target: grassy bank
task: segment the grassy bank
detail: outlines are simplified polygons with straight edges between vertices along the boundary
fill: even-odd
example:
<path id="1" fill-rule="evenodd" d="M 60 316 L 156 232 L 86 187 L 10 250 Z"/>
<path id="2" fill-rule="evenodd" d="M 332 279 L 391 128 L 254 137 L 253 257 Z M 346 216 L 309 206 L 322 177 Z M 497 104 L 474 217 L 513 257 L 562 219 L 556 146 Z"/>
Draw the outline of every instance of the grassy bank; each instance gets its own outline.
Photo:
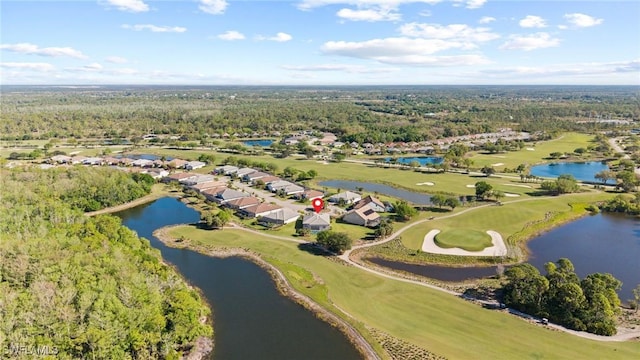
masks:
<path id="1" fill-rule="evenodd" d="M 209 231 L 183 226 L 172 230 L 170 235 L 176 238 L 183 236 L 193 242 L 193 246 L 216 247 L 241 247 L 260 254 L 277 266 L 283 263 L 304 269 L 325 285 L 327 291 L 306 287 L 310 277 L 284 268 L 283 272 L 292 283 L 299 282 L 299 291 L 325 306 L 329 302 L 369 328 L 378 330 L 435 354 L 458 359 L 507 359 L 532 357 L 539 358 L 614 358 L 618 359 L 635 358 L 640 350 L 640 343 L 604 343 L 582 339 L 567 334 L 550 331 L 527 323 L 508 314 L 486 310 L 449 295 L 434 290 L 381 277 L 299 249 L 297 244 L 247 234 L 239 230 Z"/>

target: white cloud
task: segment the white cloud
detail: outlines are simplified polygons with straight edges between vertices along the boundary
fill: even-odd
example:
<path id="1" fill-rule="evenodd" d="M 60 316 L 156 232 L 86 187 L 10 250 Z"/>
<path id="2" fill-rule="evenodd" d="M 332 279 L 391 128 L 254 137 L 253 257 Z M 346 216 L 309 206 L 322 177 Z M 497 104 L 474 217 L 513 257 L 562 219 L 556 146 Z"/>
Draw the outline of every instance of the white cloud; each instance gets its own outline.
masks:
<path id="1" fill-rule="evenodd" d="M 225 0 L 200 0 L 199 9 L 204 12 L 210 14 L 216 15 L 223 14 L 228 6 L 228 2 Z"/>
<path id="2" fill-rule="evenodd" d="M 17 44 L 4 44 L 0 45 L 0 49 L 2 49 L 10 51 L 24 54 L 45 56 L 56 57 L 66 56 L 74 58 L 83 59 L 88 57 L 81 52 L 70 47 L 51 47 L 41 48 L 37 45 L 32 44 L 28 43 L 19 43 Z"/>
<path id="3" fill-rule="evenodd" d="M 375 60 L 384 63 L 398 65 L 404 65 L 422 67 L 436 67 L 459 66 L 472 66 L 488 64 L 491 62 L 482 55 L 468 54 L 466 55 L 436 56 L 420 55 L 411 55 L 392 57 L 380 57 Z"/>
<path id="4" fill-rule="evenodd" d="M 318 72 L 335 71 L 351 73 L 387 73 L 396 71 L 399 69 L 389 68 L 373 68 L 369 66 L 356 65 L 348 64 L 321 64 L 319 65 L 286 65 L 282 66 L 283 69 L 296 71 L 313 72 Z"/>
<path id="5" fill-rule="evenodd" d="M 379 7 L 386 7 L 393 10 L 402 4 L 417 3 L 436 4 L 444 0 L 303 0 L 296 6 L 302 10 L 308 10 L 315 8 L 331 5 L 336 5 L 343 4 L 357 6 L 358 8 Z M 478 0 L 469 0 L 473 2 Z M 485 0 L 479 0 L 484 2 Z"/>
<path id="6" fill-rule="evenodd" d="M 466 8 L 471 9 L 476 9 L 481 7 L 485 4 L 487 0 L 467 0 L 466 3 Z"/>
<path id="7" fill-rule="evenodd" d="M 538 16 L 531 15 L 527 15 L 527 16 L 519 21 L 519 25 L 524 28 L 543 28 L 547 26 L 546 21 L 542 18 Z"/>
<path id="8" fill-rule="evenodd" d="M 488 16 L 484 16 L 477 22 L 481 24 L 487 24 L 496 21 L 496 18 Z"/>
<path id="9" fill-rule="evenodd" d="M 397 21 L 401 19 L 401 15 L 394 9 L 390 9 L 378 8 L 371 9 L 355 10 L 345 8 L 338 11 L 336 15 L 341 18 L 352 21 L 366 21 L 370 22 L 383 21 Z"/>
<path id="10" fill-rule="evenodd" d="M 149 11 L 149 6 L 141 0 L 106 0 L 107 4 L 116 7 L 118 10 L 132 12 L 144 12 Z"/>
<path id="11" fill-rule="evenodd" d="M 604 19 L 597 19 L 591 16 L 585 14 L 579 13 L 572 13 L 570 14 L 565 14 L 564 17 L 570 24 L 576 27 L 590 27 L 598 25 L 602 23 Z"/>
<path id="12" fill-rule="evenodd" d="M 234 30 L 230 30 L 218 35 L 217 38 L 228 41 L 241 40 L 245 39 L 245 35 L 239 32 Z"/>
<path id="13" fill-rule="evenodd" d="M 520 50 L 529 51 L 537 49 L 553 47 L 560 45 L 560 39 L 556 38 L 552 38 L 548 33 L 541 32 L 530 35 L 514 35 L 510 36 L 508 40 L 504 44 L 500 46 L 500 49 L 511 50 Z"/>
<path id="14" fill-rule="evenodd" d="M 88 65 L 83 66 L 83 69 L 87 71 L 99 71 L 103 69 L 103 67 L 101 64 L 97 63 L 93 63 Z"/>
<path id="15" fill-rule="evenodd" d="M 178 33 L 182 33 L 187 31 L 187 29 L 183 27 L 158 26 L 150 24 L 139 24 L 133 25 L 123 24 L 121 27 L 124 29 L 128 29 L 138 31 L 148 30 L 152 32 L 157 32 L 161 33 L 168 32 Z"/>
<path id="16" fill-rule="evenodd" d="M 472 43 L 490 41 L 501 37 L 498 34 L 490 32 L 489 28 L 482 27 L 474 28 L 464 24 L 452 24 L 445 26 L 437 24 L 409 23 L 399 27 L 400 34 L 407 36 L 435 39 L 449 39 L 467 43 L 467 47 L 472 48 L 476 46 Z"/>
<path id="17" fill-rule="evenodd" d="M 492 75 L 505 77 L 506 78 L 515 76 L 520 77 L 528 77 L 545 79 L 566 76 L 575 79 L 582 76 L 586 77 L 599 76 L 611 76 L 617 74 L 625 74 L 631 72 L 635 73 L 640 72 L 640 59 L 635 60 L 601 63 L 580 63 L 558 64 L 552 64 L 541 66 L 521 66 L 487 70 L 482 71 L 482 73 Z"/>
<path id="18" fill-rule="evenodd" d="M 129 61 L 125 58 L 116 56 L 110 56 L 106 58 L 106 60 L 107 62 L 119 64 L 127 63 Z"/>
<path id="19" fill-rule="evenodd" d="M 256 40 L 264 40 L 280 42 L 286 42 L 292 40 L 293 38 L 292 36 L 286 33 L 282 32 L 278 32 L 275 36 L 270 37 L 266 37 L 261 35 L 256 36 Z"/>
<path id="20" fill-rule="evenodd" d="M 12 62 L 7 62 L 5 63 L 0 63 L 0 67 L 4 68 L 13 69 L 30 70 L 44 72 L 52 71 L 55 69 L 54 66 L 48 63 L 34 63 Z"/>

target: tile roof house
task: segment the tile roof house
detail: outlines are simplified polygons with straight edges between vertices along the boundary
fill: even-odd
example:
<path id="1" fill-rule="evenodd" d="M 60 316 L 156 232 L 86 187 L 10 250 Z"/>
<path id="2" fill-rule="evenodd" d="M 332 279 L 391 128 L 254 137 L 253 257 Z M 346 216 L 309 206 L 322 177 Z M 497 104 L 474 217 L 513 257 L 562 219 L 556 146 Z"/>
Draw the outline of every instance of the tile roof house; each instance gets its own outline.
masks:
<path id="1" fill-rule="evenodd" d="M 139 167 L 151 167 L 153 166 L 153 162 L 152 160 L 144 159 L 135 159 L 131 164 L 131 165 Z"/>
<path id="2" fill-rule="evenodd" d="M 307 200 L 311 201 L 316 198 L 321 198 L 325 197 L 323 192 L 311 189 L 309 189 L 305 191 L 304 192 L 297 195 L 298 199 Z"/>
<path id="3" fill-rule="evenodd" d="M 268 215 L 283 208 L 279 206 L 267 203 L 261 203 L 259 204 L 253 205 L 245 208 L 240 211 L 243 215 L 250 218 L 254 218 Z"/>
<path id="4" fill-rule="evenodd" d="M 70 163 L 72 159 L 70 156 L 62 155 L 55 155 L 50 158 L 50 162 L 53 163 L 60 163 L 58 164 L 66 163 Z"/>
<path id="5" fill-rule="evenodd" d="M 243 178 L 244 176 L 258 171 L 256 170 L 251 168 L 245 167 L 246 168 L 241 168 L 237 170 L 234 174 L 239 178 Z"/>
<path id="6" fill-rule="evenodd" d="M 191 185 L 189 185 L 189 188 L 193 189 L 200 192 L 209 188 L 222 187 L 226 186 L 226 183 L 222 181 L 204 181 L 206 182 L 202 182 Z"/>
<path id="7" fill-rule="evenodd" d="M 303 217 L 302 228 L 309 229 L 312 233 L 316 233 L 322 231 L 330 229 L 330 217 L 328 213 L 317 213 L 313 212 L 308 214 Z"/>
<path id="8" fill-rule="evenodd" d="M 221 192 L 219 192 L 214 200 L 216 202 L 219 204 L 224 204 L 232 200 L 244 197 L 250 196 L 246 193 L 239 191 L 227 188 Z"/>
<path id="9" fill-rule="evenodd" d="M 380 224 L 381 219 L 380 215 L 368 206 L 365 206 L 358 209 L 354 209 L 348 212 L 342 217 L 342 221 L 347 223 L 364 226 L 370 227 L 374 227 Z"/>
<path id="10" fill-rule="evenodd" d="M 352 204 L 357 202 L 361 200 L 361 195 L 357 193 L 349 191 L 345 191 L 334 195 L 329 198 L 329 202 L 336 203 L 343 201 L 347 204 Z"/>
<path id="11" fill-rule="evenodd" d="M 185 169 L 190 170 L 194 170 L 202 168 L 206 166 L 206 164 L 205 162 L 197 161 L 188 161 L 184 166 Z"/>
<path id="12" fill-rule="evenodd" d="M 184 168 L 188 161 L 180 159 L 174 159 L 168 162 L 168 166 L 178 169 L 179 168 Z"/>
<path id="13" fill-rule="evenodd" d="M 291 185 L 295 185 L 293 183 L 285 180 L 278 180 L 280 181 L 275 181 L 270 183 L 267 185 L 267 189 L 272 192 L 276 192 L 279 190 Z"/>
<path id="14" fill-rule="evenodd" d="M 247 197 L 244 197 L 228 201 L 225 205 L 226 206 L 232 209 L 237 210 L 241 210 L 248 207 L 259 204 L 262 202 L 258 198 L 251 196 Z"/>
<path id="15" fill-rule="evenodd" d="M 196 176 L 182 180 L 181 182 L 188 186 L 190 186 L 198 184 L 207 182 L 216 181 L 214 176 L 209 174 L 206 175 L 202 174 L 195 174 Z"/>
<path id="16" fill-rule="evenodd" d="M 214 169 L 213 173 L 215 174 L 228 175 L 235 174 L 239 169 L 238 167 L 229 165 L 224 165 L 226 166 L 217 167 L 219 168 Z"/>
<path id="17" fill-rule="evenodd" d="M 200 193 L 204 195 L 207 200 L 212 201 L 217 201 L 217 195 L 229 188 L 226 186 L 219 186 L 221 187 L 210 188 L 200 191 Z"/>
<path id="18" fill-rule="evenodd" d="M 378 199 L 369 195 L 356 203 L 353 208 L 358 209 L 363 207 L 368 206 L 373 210 L 377 212 L 385 212 L 386 208 L 384 204 Z"/>
<path id="19" fill-rule="evenodd" d="M 174 173 L 164 177 L 162 181 L 167 183 L 173 181 L 182 182 L 187 179 L 191 178 L 195 178 L 197 175 L 189 173 Z"/>
<path id="20" fill-rule="evenodd" d="M 259 179 L 271 176 L 270 174 L 263 172 L 256 171 L 246 175 L 242 176 L 242 180 L 246 182 L 250 182 L 250 183 Z"/>
<path id="21" fill-rule="evenodd" d="M 263 178 L 261 178 L 253 182 L 254 185 L 255 183 L 255 182 L 259 180 L 263 182 L 264 184 L 268 184 L 282 180 L 282 179 L 276 176 L 271 175 Z"/>
<path id="22" fill-rule="evenodd" d="M 288 208 L 283 208 L 278 210 L 267 215 L 263 216 L 258 219 L 258 223 L 265 226 L 278 226 L 288 224 L 296 221 L 300 216 L 300 214 L 293 210 Z"/>

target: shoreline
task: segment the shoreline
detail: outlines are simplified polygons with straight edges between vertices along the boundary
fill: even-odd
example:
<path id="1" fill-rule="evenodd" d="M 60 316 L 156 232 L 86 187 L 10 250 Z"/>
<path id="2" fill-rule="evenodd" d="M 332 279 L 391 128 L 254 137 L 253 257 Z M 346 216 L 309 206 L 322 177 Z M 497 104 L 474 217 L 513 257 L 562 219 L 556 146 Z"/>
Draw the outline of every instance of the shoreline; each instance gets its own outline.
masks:
<path id="1" fill-rule="evenodd" d="M 133 208 L 134 207 L 145 204 L 164 197 L 178 197 L 177 193 L 172 192 L 165 189 L 158 189 L 157 186 L 163 185 L 159 183 L 154 185 L 154 189 L 152 189 L 151 193 L 142 197 L 126 203 L 90 212 L 85 212 L 84 215 L 90 217 L 103 214 L 109 214 Z"/>
<path id="2" fill-rule="evenodd" d="M 336 328 L 346 336 L 349 342 L 353 344 L 358 352 L 366 359 L 380 359 L 380 357 L 371 344 L 359 333 L 357 329 L 350 324 L 345 320 L 318 304 L 310 298 L 294 289 L 284 275 L 278 268 L 264 260 L 260 255 L 244 249 L 236 248 L 225 248 L 213 249 L 202 246 L 195 246 L 189 243 L 178 242 L 167 233 L 172 229 L 186 224 L 177 224 L 156 229 L 152 235 L 168 247 L 186 249 L 198 252 L 211 257 L 223 258 L 232 257 L 240 257 L 253 262 L 267 272 L 273 280 L 278 291 L 284 296 L 295 302 L 311 312 L 318 318 L 323 321 Z"/>

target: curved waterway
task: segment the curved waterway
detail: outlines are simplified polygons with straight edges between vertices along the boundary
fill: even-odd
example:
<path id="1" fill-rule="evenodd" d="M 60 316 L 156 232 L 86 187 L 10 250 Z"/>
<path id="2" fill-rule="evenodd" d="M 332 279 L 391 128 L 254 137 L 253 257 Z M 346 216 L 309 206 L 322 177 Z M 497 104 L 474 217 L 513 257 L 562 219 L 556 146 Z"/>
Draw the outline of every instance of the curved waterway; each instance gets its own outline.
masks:
<path id="1" fill-rule="evenodd" d="M 596 174 L 605 170 L 609 170 L 608 166 L 605 162 L 597 161 L 592 161 L 590 162 L 563 162 L 538 165 L 531 167 L 530 174 L 535 176 L 556 178 L 564 174 L 571 174 L 576 180 L 591 182 L 600 182 L 595 177 Z"/>
<path id="2" fill-rule="evenodd" d="M 581 278 L 594 272 L 610 273 L 624 284 L 618 292 L 621 301 L 626 302 L 633 299 L 632 289 L 640 283 L 640 220 L 631 217 L 606 214 L 600 214 L 585 217 L 551 230 L 533 239 L 527 243 L 530 253 L 528 261 L 544 274 L 544 263 L 554 262 L 561 258 L 571 259 L 577 273 Z M 444 281 L 459 281 L 494 276 L 497 272 L 497 267 L 451 267 L 435 265 L 416 265 L 370 257 L 368 260 L 378 265 Z"/>
<path id="3" fill-rule="evenodd" d="M 210 257 L 187 249 L 178 249 L 167 247 L 152 235 L 153 231 L 165 226 L 199 221 L 199 213 L 174 198 L 163 198 L 153 202 L 117 213 L 124 225 L 137 232 L 139 236 L 149 239 L 152 246 L 160 250 L 163 258 L 170 263 L 193 285 L 199 288 L 213 309 L 214 319 L 214 350 L 209 359 L 361 359 L 361 355 L 339 330 L 318 319 L 310 312 L 278 292 L 269 274 L 251 261 L 235 257 L 222 259 Z"/>
<path id="4" fill-rule="evenodd" d="M 402 199 L 417 205 L 431 205 L 431 197 L 427 194 L 395 188 L 387 185 L 374 183 L 344 180 L 330 180 L 319 182 L 319 185 L 329 187 L 345 190 L 351 190 L 355 191 L 361 188 L 364 190 L 371 192 L 375 192 L 386 195 Z"/>

